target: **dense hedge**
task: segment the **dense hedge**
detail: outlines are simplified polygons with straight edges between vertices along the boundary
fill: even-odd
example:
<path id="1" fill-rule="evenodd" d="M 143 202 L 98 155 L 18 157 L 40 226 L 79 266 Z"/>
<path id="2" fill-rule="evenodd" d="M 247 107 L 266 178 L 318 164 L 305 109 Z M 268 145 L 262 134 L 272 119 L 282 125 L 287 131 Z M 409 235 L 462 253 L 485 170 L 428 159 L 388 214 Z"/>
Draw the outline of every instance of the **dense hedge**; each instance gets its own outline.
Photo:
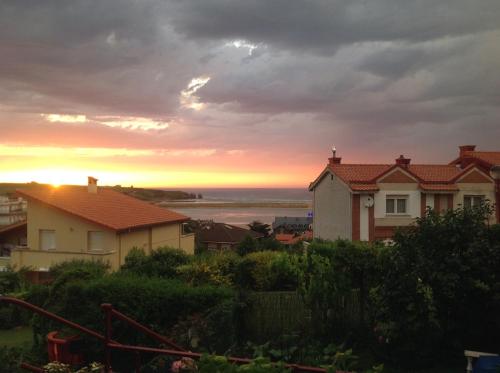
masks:
<path id="1" fill-rule="evenodd" d="M 376 332 L 381 343 L 381 351 L 400 364 L 413 365 L 426 365 L 449 356 L 461 356 L 464 349 L 483 351 L 500 351 L 500 226 L 489 226 L 486 219 L 492 211 L 488 204 L 474 209 L 458 209 L 439 215 L 431 211 L 414 226 L 396 235 L 394 246 L 385 252 L 380 261 L 383 269 L 379 285 L 372 290 L 374 304 L 372 309 Z"/>

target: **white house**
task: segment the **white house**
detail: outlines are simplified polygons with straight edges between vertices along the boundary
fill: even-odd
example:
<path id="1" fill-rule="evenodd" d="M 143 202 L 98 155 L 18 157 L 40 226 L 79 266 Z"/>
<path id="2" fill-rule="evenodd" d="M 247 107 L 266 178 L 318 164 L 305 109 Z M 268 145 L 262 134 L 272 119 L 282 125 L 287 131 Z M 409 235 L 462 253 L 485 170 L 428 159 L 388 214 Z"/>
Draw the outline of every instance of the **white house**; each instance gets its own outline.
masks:
<path id="1" fill-rule="evenodd" d="M 402 155 L 392 164 L 343 164 L 334 152 L 327 165 L 314 182 L 310 184 L 309 190 L 313 192 L 313 205 L 314 213 L 313 230 L 315 238 L 332 239 L 340 238 L 365 241 L 382 240 L 392 237 L 396 227 L 409 225 L 417 218 L 423 215 L 428 207 L 441 211 L 451 208 L 474 206 L 482 200 L 487 199 L 500 206 L 500 173 L 495 171 L 495 165 L 500 164 L 500 152 L 477 152 L 474 145 L 460 146 L 460 156 L 448 164 L 412 164 L 410 160 Z M 496 214 L 491 221 L 500 223 L 499 209 L 496 209 Z"/>

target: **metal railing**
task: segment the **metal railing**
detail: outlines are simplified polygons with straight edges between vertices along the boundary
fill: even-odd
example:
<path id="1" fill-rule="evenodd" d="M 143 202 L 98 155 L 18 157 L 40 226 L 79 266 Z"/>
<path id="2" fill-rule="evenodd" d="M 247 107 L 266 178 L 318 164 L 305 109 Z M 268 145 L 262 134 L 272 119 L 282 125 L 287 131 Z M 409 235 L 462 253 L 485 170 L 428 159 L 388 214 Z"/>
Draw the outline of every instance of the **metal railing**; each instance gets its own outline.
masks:
<path id="1" fill-rule="evenodd" d="M 41 308 L 19 299 L 0 295 L 0 302 L 4 302 L 28 309 L 45 317 L 61 323 L 67 326 L 97 339 L 103 343 L 104 353 L 104 364 L 106 373 L 112 373 L 112 358 L 111 354 L 112 350 L 125 351 L 134 353 L 136 357 L 135 362 L 135 372 L 140 373 L 140 353 L 146 353 L 174 356 L 180 358 L 185 357 L 195 359 L 200 359 L 203 354 L 188 351 L 181 347 L 171 340 L 161 335 L 114 309 L 111 304 L 106 303 L 101 305 L 105 318 L 105 334 L 103 335 L 93 330 L 80 325 Z M 163 348 L 156 348 L 122 344 L 112 339 L 112 326 L 113 318 L 118 319 L 156 340 L 156 341 L 169 347 L 169 349 Z M 285 364 L 284 366 L 294 372 L 326 373 L 326 369 L 295 364 Z M 228 357 L 227 361 L 237 364 L 248 364 L 252 362 L 251 359 L 235 357 Z M 22 363 L 21 368 L 34 372 L 43 373 L 43 369 L 26 363 Z"/>

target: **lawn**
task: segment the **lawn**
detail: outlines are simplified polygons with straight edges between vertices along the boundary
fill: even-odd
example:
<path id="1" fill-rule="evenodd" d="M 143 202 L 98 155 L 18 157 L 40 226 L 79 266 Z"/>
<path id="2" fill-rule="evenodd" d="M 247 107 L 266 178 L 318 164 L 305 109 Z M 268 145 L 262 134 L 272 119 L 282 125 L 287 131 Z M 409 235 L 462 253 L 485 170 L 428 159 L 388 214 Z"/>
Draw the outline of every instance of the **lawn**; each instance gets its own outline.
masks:
<path id="1" fill-rule="evenodd" d="M 27 345 L 31 345 L 33 336 L 32 328 L 28 326 L 25 326 L 7 330 L 0 330 L 0 347 L 22 347 Z"/>

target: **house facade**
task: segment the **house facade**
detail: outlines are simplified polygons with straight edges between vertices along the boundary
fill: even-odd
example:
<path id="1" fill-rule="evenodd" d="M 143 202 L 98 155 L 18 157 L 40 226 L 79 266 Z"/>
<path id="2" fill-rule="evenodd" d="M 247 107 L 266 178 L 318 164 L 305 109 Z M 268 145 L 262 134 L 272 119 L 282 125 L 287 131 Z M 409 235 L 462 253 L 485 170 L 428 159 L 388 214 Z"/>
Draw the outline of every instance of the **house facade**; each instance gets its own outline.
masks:
<path id="1" fill-rule="evenodd" d="M 413 164 L 410 159 L 401 156 L 392 164 L 343 164 L 334 152 L 327 166 L 309 188 L 313 193 L 313 205 L 314 215 L 313 226 L 314 238 L 333 239 L 339 238 L 364 241 L 384 240 L 392 237 L 396 228 L 412 224 L 416 218 L 423 216 L 428 207 L 441 212 L 453 208 L 474 206 L 484 200 L 489 200 L 492 204 L 500 205 L 500 180 L 492 170 L 496 164 L 500 164 L 500 152 L 475 152 L 475 146 L 468 145 L 460 147 L 459 157 L 449 164 Z M 491 223 L 500 222 L 500 216 L 496 208 L 496 214 L 491 217 Z"/>
<path id="2" fill-rule="evenodd" d="M 183 233 L 183 224 L 190 218 L 169 210 L 152 205 L 107 188 L 97 188 L 97 179 L 89 178 L 89 187 L 66 186 L 55 188 L 48 187 L 31 190 L 20 190 L 16 192 L 28 201 L 27 218 L 27 245 L 11 250 L 11 264 L 17 267 L 26 266 L 32 267 L 36 271 L 46 271 L 55 264 L 72 259 L 97 260 L 109 263 L 112 270 L 117 270 L 133 247 L 144 249 L 146 253 L 161 246 L 179 248 L 190 254 L 194 253 L 194 235 Z"/>

